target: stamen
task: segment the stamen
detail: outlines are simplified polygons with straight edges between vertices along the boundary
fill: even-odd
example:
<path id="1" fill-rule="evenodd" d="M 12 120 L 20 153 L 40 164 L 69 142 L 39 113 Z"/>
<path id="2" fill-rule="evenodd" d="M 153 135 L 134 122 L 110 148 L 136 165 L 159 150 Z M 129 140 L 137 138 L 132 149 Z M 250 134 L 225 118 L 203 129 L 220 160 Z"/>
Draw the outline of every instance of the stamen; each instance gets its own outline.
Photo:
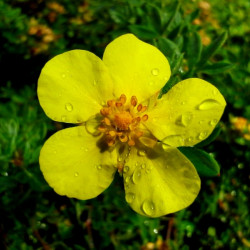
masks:
<path id="1" fill-rule="evenodd" d="M 144 115 L 143 115 L 141 119 L 143 120 L 141 121 L 147 121 L 148 119 L 148 115 L 146 114 Z"/>
<path id="2" fill-rule="evenodd" d="M 114 130 L 110 130 L 112 131 L 109 131 L 109 135 L 113 137 L 117 136 L 116 135 L 116 132 Z"/>
<path id="3" fill-rule="evenodd" d="M 131 99 L 131 105 L 135 107 L 137 104 L 137 100 L 136 96 L 132 96 Z"/>
<path id="4" fill-rule="evenodd" d="M 134 146 L 135 145 L 135 141 L 132 139 L 131 138 L 128 142 L 129 147 L 130 146 Z"/>
<path id="5" fill-rule="evenodd" d="M 127 135 L 123 134 L 119 137 L 119 138 L 121 142 L 127 142 L 128 140 L 128 139 Z"/>
<path id="6" fill-rule="evenodd" d="M 109 115 L 111 111 L 110 110 L 109 108 L 104 108 L 100 110 L 100 113 L 104 116 L 105 116 Z"/>
<path id="7" fill-rule="evenodd" d="M 137 107 L 138 112 L 140 112 L 142 108 L 142 104 L 139 104 Z"/>
<path id="8" fill-rule="evenodd" d="M 115 100 L 109 100 L 108 99 L 107 104 L 109 107 L 114 107 L 115 105 Z"/>
<path id="9" fill-rule="evenodd" d="M 117 108 L 123 106 L 123 103 L 121 102 L 116 102 L 116 106 Z"/>
<path id="10" fill-rule="evenodd" d="M 124 104 L 126 103 L 126 99 L 127 99 L 125 95 L 123 94 L 122 94 L 119 99 L 120 99 L 121 103 Z"/>
<path id="11" fill-rule="evenodd" d="M 102 125 L 101 124 L 98 128 L 98 129 L 100 132 L 104 132 L 108 129 Z"/>
<path id="12" fill-rule="evenodd" d="M 106 117 L 104 119 L 104 123 L 108 126 L 112 125 L 111 124 L 111 121 Z"/>
<path id="13" fill-rule="evenodd" d="M 147 106 L 143 106 L 141 110 L 141 112 L 145 112 L 147 110 Z"/>

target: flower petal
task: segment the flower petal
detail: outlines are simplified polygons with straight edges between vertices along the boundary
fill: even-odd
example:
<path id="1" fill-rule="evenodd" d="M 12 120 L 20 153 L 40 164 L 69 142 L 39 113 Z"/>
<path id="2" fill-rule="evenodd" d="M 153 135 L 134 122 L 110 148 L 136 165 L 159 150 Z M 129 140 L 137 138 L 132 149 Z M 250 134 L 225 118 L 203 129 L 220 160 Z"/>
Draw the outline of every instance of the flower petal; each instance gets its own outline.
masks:
<path id="1" fill-rule="evenodd" d="M 42 71 L 38 81 L 38 95 L 40 103 L 46 114 L 53 120 L 70 123 L 79 123 L 86 120 L 91 116 L 99 112 L 102 104 L 112 97 L 113 84 L 108 72 L 102 60 L 90 52 L 82 50 L 73 50 L 56 56 L 46 63 Z"/>
<path id="2" fill-rule="evenodd" d="M 167 59 L 157 48 L 140 40 L 130 33 L 117 38 L 109 44 L 106 48 L 102 59 L 109 69 L 114 78 L 116 83 L 115 88 L 115 92 L 117 96 L 124 94 L 128 96 L 129 98 L 134 95 L 141 102 L 148 98 L 161 89 L 168 80 L 170 76 L 170 67 Z"/>
<path id="3" fill-rule="evenodd" d="M 94 198 L 102 192 L 109 186 L 113 179 L 114 174 L 116 170 L 115 166 L 116 160 L 116 151 L 111 152 L 107 151 L 101 152 L 101 149 L 97 146 L 99 137 L 95 137 L 87 133 L 84 126 L 77 126 L 79 127 L 68 128 L 57 132 L 48 139 L 41 150 L 39 161 L 41 169 L 45 178 L 48 183 L 58 194 L 85 200 L 86 199 Z"/>
<path id="4" fill-rule="evenodd" d="M 224 98 L 216 87 L 206 81 L 196 78 L 190 78 L 177 84 L 159 100 L 157 105 L 147 113 L 149 118 L 145 124 L 155 137 L 167 144 L 175 147 L 182 146 L 192 146 L 207 138 L 211 133 L 223 114 L 224 109 L 226 105 Z"/>
<path id="5" fill-rule="evenodd" d="M 142 215 L 150 217 L 157 217 L 178 211 L 190 205 L 198 195 L 200 188 L 200 180 L 195 168 L 192 164 L 178 149 L 169 147 L 164 151 L 161 147 L 157 151 L 148 151 L 147 156 L 143 157 L 135 152 L 131 152 L 131 156 L 127 163 L 129 165 L 124 167 L 124 183 L 126 195 L 125 197 L 127 202 L 129 203 L 133 210 Z"/>

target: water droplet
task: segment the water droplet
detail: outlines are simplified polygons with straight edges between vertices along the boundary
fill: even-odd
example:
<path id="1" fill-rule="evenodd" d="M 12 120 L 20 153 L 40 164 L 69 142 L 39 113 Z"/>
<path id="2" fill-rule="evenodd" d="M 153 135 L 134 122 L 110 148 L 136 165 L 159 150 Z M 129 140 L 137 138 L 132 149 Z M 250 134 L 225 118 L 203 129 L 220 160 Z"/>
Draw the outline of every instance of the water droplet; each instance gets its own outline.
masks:
<path id="1" fill-rule="evenodd" d="M 159 73 L 159 69 L 155 68 L 151 70 L 152 75 L 157 76 Z"/>
<path id="2" fill-rule="evenodd" d="M 138 183 L 141 177 L 141 171 L 138 167 L 134 172 L 132 178 L 132 179 L 134 183 L 134 184 Z"/>
<path id="3" fill-rule="evenodd" d="M 218 90 L 215 89 L 212 91 L 213 95 L 217 95 L 218 94 Z"/>
<path id="4" fill-rule="evenodd" d="M 95 120 L 91 119 L 93 120 L 88 120 L 86 123 L 85 127 L 88 133 L 92 134 L 93 135 L 97 135 L 101 133 L 98 129 L 97 130 L 99 123 Z"/>
<path id="5" fill-rule="evenodd" d="M 94 80 L 93 83 L 94 86 L 98 85 L 97 84 L 96 80 Z"/>
<path id="6" fill-rule="evenodd" d="M 198 109 L 201 110 L 207 110 L 217 108 L 220 104 L 219 102 L 213 99 L 209 99 L 205 100 L 198 105 Z"/>
<path id="7" fill-rule="evenodd" d="M 130 177 L 128 175 L 125 179 L 125 181 L 127 184 L 130 180 Z"/>
<path id="8" fill-rule="evenodd" d="M 142 208 L 145 214 L 151 216 L 155 213 L 155 206 L 153 202 L 149 200 L 145 200 L 142 205 Z"/>
<path id="9" fill-rule="evenodd" d="M 101 165 L 97 165 L 95 166 L 97 170 L 101 170 L 102 168 L 102 166 Z"/>
<path id="10" fill-rule="evenodd" d="M 129 166 L 125 166 L 123 170 L 124 173 L 127 173 L 129 170 Z"/>
<path id="11" fill-rule="evenodd" d="M 144 162 L 141 166 L 142 169 L 145 169 L 146 165 Z"/>
<path id="12" fill-rule="evenodd" d="M 193 117 L 192 114 L 188 113 L 184 114 L 182 114 L 176 121 L 176 123 L 177 125 L 187 127 L 191 122 Z"/>
<path id="13" fill-rule="evenodd" d="M 212 119 L 214 120 L 211 120 L 209 124 L 212 126 L 215 126 L 217 124 L 218 120 L 216 119 Z"/>
<path id="14" fill-rule="evenodd" d="M 148 167 L 147 165 L 146 172 L 146 173 L 150 173 L 153 167 L 150 165 Z"/>
<path id="15" fill-rule="evenodd" d="M 125 197 L 125 198 L 128 203 L 132 203 L 135 198 L 135 194 L 130 192 L 126 194 Z"/>
<path id="16" fill-rule="evenodd" d="M 158 230 L 157 229 L 153 229 L 153 232 L 156 234 L 158 234 Z"/>
<path id="17" fill-rule="evenodd" d="M 184 144 L 184 138 L 180 135 L 171 135 L 166 137 L 161 141 L 165 144 L 169 146 L 183 146 Z"/>
<path id="18" fill-rule="evenodd" d="M 183 101 L 182 100 L 181 105 L 184 105 L 185 103 L 185 101 Z"/>
<path id="19" fill-rule="evenodd" d="M 65 78 L 66 76 L 67 75 L 63 73 L 61 76 L 63 77 L 61 78 Z"/>
<path id="20" fill-rule="evenodd" d="M 188 142 L 192 142 L 193 141 L 193 137 L 189 137 L 187 140 Z"/>
<path id="21" fill-rule="evenodd" d="M 62 116 L 61 118 L 62 122 L 65 122 L 67 118 L 66 116 Z"/>
<path id="22" fill-rule="evenodd" d="M 87 148 L 85 148 L 84 151 L 87 152 L 90 150 Z"/>
<path id="23" fill-rule="evenodd" d="M 65 109 L 70 112 L 73 110 L 73 105 L 71 103 L 68 103 L 65 105 Z"/>
<path id="24" fill-rule="evenodd" d="M 79 175 L 78 171 L 77 173 L 76 171 L 74 174 L 75 177 L 78 177 Z"/>
<path id="25" fill-rule="evenodd" d="M 203 132 L 201 132 L 198 137 L 200 140 L 204 140 L 207 136 L 208 133 L 205 131 Z"/>
<path id="26" fill-rule="evenodd" d="M 118 162 L 120 162 L 124 159 L 120 156 L 117 158 Z"/>
<path id="27" fill-rule="evenodd" d="M 138 150 L 137 152 L 139 156 L 145 156 L 146 155 L 146 151 L 144 150 Z"/>

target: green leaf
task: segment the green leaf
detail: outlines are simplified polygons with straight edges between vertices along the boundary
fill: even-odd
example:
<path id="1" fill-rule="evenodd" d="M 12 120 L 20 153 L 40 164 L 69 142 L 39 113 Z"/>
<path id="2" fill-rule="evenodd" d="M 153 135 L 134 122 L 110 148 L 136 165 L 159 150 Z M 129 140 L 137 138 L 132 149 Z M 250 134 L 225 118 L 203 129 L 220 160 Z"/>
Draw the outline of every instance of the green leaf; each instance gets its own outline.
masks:
<path id="1" fill-rule="evenodd" d="M 187 47 L 187 51 L 188 63 L 189 69 L 192 69 L 197 63 L 200 59 L 201 56 L 202 46 L 200 35 L 199 36 L 198 32 L 192 32 L 188 37 Z"/>
<path id="2" fill-rule="evenodd" d="M 204 176 L 208 177 L 217 176 L 220 174 L 220 167 L 216 160 L 210 155 L 204 151 L 203 150 L 192 147 L 180 147 L 179 150 L 192 162 L 200 176 Z"/>
<path id="3" fill-rule="evenodd" d="M 212 133 L 211 133 L 209 137 L 199 143 L 194 146 L 197 147 L 203 147 L 209 144 L 216 139 L 218 135 L 219 135 L 221 131 L 221 128 L 218 124 L 214 129 Z"/>
<path id="4" fill-rule="evenodd" d="M 163 53 L 165 55 L 170 58 L 172 58 L 174 54 L 179 55 L 180 55 L 180 51 L 178 47 L 175 43 L 170 40 L 166 38 L 160 37 L 158 41 L 158 47 Z"/>
<path id="5" fill-rule="evenodd" d="M 227 62 L 222 62 L 224 61 L 216 63 L 215 63 L 211 65 L 207 65 L 200 69 L 199 71 L 210 75 L 222 73 L 228 70 L 233 68 L 234 66 L 235 65 Z"/>
<path id="6" fill-rule="evenodd" d="M 214 53 L 223 45 L 226 40 L 228 36 L 227 32 L 224 32 L 216 39 L 207 47 L 203 50 L 201 58 L 198 65 L 200 69 Z"/>
<path id="7" fill-rule="evenodd" d="M 161 14 L 160 10 L 157 6 L 153 5 L 147 5 L 148 11 L 146 12 L 150 14 L 147 17 L 147 19 L 151 26 L 154 27 L 155 30 L 157 30 L 157 32 L 161 33 L 162 25 Z"/>
<path id="8" fill-rule="evenodd" d="M 131 32 L 137 36 L 142 39 L 151 39 L 155 38 L 160 35 L 152 28 L 147 26 L 137 25 L 129 25 L 129 28 Z"/>

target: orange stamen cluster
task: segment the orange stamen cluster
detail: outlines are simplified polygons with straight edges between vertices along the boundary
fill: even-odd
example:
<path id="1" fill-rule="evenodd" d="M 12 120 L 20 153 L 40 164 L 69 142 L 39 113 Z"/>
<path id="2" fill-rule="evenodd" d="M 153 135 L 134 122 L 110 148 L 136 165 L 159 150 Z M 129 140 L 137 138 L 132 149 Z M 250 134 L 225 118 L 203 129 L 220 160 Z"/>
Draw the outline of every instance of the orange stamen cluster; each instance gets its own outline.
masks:
<path id="1" fill-rule="evenodd" d="M 135 146 L 137 139 L 143 135 L 143 132 L 139 128 L 140 122 L 144 122 L 148 120 L 148 115 L 143 113 L 147 110 L 147 106 L 143 106 L 142 104 L 137 105 L 138 102 L 136 96 L 132 96 L 129 103 L 126 97 L 123 93 L 118 100 L 111 100 L 107 101 L 107 105 L 104 105 L 100 112 L 103 117 L 101 124 L 97 129 L 104 134 L 107 145 L 111 146 L 115 144 L 116 140 L 123 143 L 127 143 L 130 146 Z"/>

